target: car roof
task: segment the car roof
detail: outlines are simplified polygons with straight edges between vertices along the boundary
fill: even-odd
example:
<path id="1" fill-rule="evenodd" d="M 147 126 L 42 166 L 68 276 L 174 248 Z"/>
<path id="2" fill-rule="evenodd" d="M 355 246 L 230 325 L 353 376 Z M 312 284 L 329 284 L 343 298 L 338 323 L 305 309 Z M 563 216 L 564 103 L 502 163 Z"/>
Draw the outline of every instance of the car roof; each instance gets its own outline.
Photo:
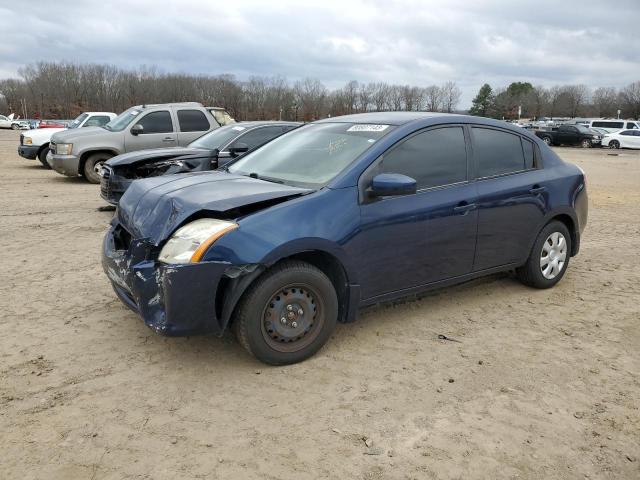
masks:
<path id="1" fill-rule="evenodd" d="M 261 126 L 300 126 L 304 124 L 302 122 L 282 121 L 244 121 L 231 124 L 224 126 L 226 127 L 236 127 L 255 128 Z"/>
<path id="2" fill-rule="evenodd" d="M 372 112 L 368 113 L 363 113 L 333 117 L 317 121 L 316 123 L 365 123 L 370 124 L 403 125 L 414 121 L 440 117 L 444 117 L 448 118 L 455 117 L 459 117 L 461 115 L 435 112 Z"/>

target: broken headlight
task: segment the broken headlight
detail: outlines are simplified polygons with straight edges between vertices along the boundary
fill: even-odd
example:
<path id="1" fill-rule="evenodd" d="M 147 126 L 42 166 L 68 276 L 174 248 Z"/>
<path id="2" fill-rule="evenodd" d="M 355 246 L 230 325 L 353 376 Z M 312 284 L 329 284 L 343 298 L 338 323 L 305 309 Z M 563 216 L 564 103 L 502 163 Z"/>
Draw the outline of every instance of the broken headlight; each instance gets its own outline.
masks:
<path id="1" fill-rule="evenodd" d="M 203 218 L 194 221 L 185 225 L 177 230 L 169 239 L 160 252 L 159 259 L 162 263 L 178 264 L 195 263 L 199 262 L 206 251 L 215 241 L 231 230 L 238 228 L 238 224 L 231 222 L 217 219 Z"/>

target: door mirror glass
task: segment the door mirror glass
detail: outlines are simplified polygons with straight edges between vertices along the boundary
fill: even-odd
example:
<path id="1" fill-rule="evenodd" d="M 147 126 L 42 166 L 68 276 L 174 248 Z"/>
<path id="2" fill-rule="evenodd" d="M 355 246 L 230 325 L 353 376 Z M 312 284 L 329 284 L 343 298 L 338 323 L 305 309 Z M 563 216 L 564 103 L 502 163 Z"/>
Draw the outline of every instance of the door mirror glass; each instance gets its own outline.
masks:
<path id="1" fill-rule="evenodd" d="M 416 193 L 417 189 L 416 180 L 405 175 L 393 173 L 383 173 L 375 176 L 372 180 L 371 186 L 369 189 L 369 193 L 375 197 L 408 195 Z"/>
<path id="2" fill-rule="evenodd" d="M 135 124 L 131 129 L 130 131 L 132 135 L 136 136 L 143 133 L 144 131 L 144 127 L 140 124 Z"/>

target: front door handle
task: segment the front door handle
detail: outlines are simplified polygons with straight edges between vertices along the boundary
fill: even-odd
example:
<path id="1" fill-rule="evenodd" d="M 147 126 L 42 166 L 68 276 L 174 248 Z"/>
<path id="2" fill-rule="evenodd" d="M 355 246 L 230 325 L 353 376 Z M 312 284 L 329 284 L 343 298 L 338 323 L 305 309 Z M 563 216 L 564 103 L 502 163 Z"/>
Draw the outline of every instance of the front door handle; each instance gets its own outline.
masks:
<path id="1" fill-rule="evenodd" d="M 538 194 L 543 193 L 545 190 L 546 192 L 546 187 L 537 185 L 534 185 L 529 191 L 530 193 L 535 195 Z"/>
<path id="2" fill-rule="evenodd" d="M 170 137 L 166 137 L 161 141 L 166 142 L 174 142 L 175 140 L 174 138 Z"/>
<path id="3" fill-rule="evenodd" d="M 454 213 L 463 215 L 470 211 L 478 207 L 475 203 L 469 204 L 465 202 L 461 202 L 460 204 L 453 209 Z"/>

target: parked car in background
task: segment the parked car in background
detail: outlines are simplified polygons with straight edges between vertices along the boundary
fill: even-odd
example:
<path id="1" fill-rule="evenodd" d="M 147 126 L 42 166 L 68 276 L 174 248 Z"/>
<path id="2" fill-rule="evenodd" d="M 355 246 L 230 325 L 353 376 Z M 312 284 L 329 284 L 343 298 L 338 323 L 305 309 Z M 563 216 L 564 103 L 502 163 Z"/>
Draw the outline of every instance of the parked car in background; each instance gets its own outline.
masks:
<path id="1" fill-rule="evenodd" d="M 211 112 L 218 110 L 211 107 L 204 108 L 199 102 L 143 105 L 130 108 L 102 127 L 68 131 L 56 133 L 51 140 L 51 165 L 58 173 L 69 176 L 84 176 L 90 183 L 100 183 L 100 175 L 103 163 L 110 158 L 128 152 L 146 149 L 173 146 L 185 146 L 208 131 L 219 128 L 219 124 Z"/>
<path id="2" fill-rule="evenodd" d="M 50 151 L 50 142 L 52 137 L 55 133 L 67 130 L 67 126 L 57 127 L 48 126 L 45 128 L 40 128 L 21 134 L 20 139 L 20 144 L 18 148 L 18 154 L 22 157 L 28 159 L 38 159 L 45 168 L 51 168 L 47 160 L 47 157 Z M 80 128 L 100 126 L 104 125 L 116 117 L 116 114 L 112 112 L 84 112 L 69 124 L 68 129 L 72 130 Z"/>
<path id="3" fill-rule="evenodd" d="M 625 148 L 636 149 L 640 149 L 640 129 L 632 129 L 628 130 L 624 130 L 604 135 L 602 142 L 602 146 L 614 149 Z"/>
<path id="4" fill-rule="evenodd" d="M 136 151 L 119 155 L 108 160 L 103 166 L 101 184 L 101 195 L 107 202 L 116 205 L 121 197 L 132 182 L 138 179 L 187 172 L 212 170 L 225 165 L 246 153 L 252 151 L 277 137 L 302 125 L 302 123 L 290 122 L 257 121 L 236 123 L 221 127 L 208 133 L 191 143 L 186 148 L 176 147 Z"/>
<path id="5" fill-rule="evenodd" d="M 8 116 L 0 115 L 0 128 L 11 129 L 15 130 L 24 129 L 29 129 L 29 123 L 23 120 L 15 119 L 15 115 L 13 113 Z"/>
<path id="6" fill-rule="evenodd" d="M 602 137 L 610 132 L 606 130 L 606 129 L 598 127 L 592 127 L 588 129 L 590 130 L 596 134 L 601 136 Z"/>
<path id="7" fill-rule="evenodd" d="M 640 122 L 632 120 L 608 119 L 595 119 L 590 121 L 589 121 L 587 126 L 591 128 L 596 127 L 605 129 L 609 132 L 613 132 L 624 129 L 640 129 Z"/>
<path id="8" fill-rule="evenodd" d="M 148 178 L 133 182 L 121 200 L 103 245 L 103 267 L 118 297 L 158 333 L 167 335 L 222 334 L 230 324 L 242 345 L 259 360 L 273 365 L 299 362 L 316 353 L 330 337 L 337 322 L 354 321 L 358 308 L 514 268 L 524 284 L 538 288 L 551 288 L 565 275 L 571 257 L 577 254 L 587 219 L 587 197 L 585 175 L 578 167 L 564 162 L 536 136 L 504 122 L 479 117 L 416 112 L 383 112 L 329 118 L 299 128 L 238 159 L 225 170 Z"/>
<path id="9" fill-rule="evenodd" d="M 45 120 L 38 122 L 36 129 L 37 128 L 41 129 L 44 128 L 55 128 L 62 129 L 67 128 L 67 124 L 65 123 L 60 122 L 52 120 Z"/>
<path id="10" fill-rule="evenodd" d="M 591 132 L 590 129 L 581 125 L 561 125 L 548 129 L 542 129 L 535 131 L 535 135 L 539 137 L 548 145 L 569 145 L 580 146 L 584 148 L 588 148 L 596 146 L 600 146 L 602 137 L 598 134 Z"/>

